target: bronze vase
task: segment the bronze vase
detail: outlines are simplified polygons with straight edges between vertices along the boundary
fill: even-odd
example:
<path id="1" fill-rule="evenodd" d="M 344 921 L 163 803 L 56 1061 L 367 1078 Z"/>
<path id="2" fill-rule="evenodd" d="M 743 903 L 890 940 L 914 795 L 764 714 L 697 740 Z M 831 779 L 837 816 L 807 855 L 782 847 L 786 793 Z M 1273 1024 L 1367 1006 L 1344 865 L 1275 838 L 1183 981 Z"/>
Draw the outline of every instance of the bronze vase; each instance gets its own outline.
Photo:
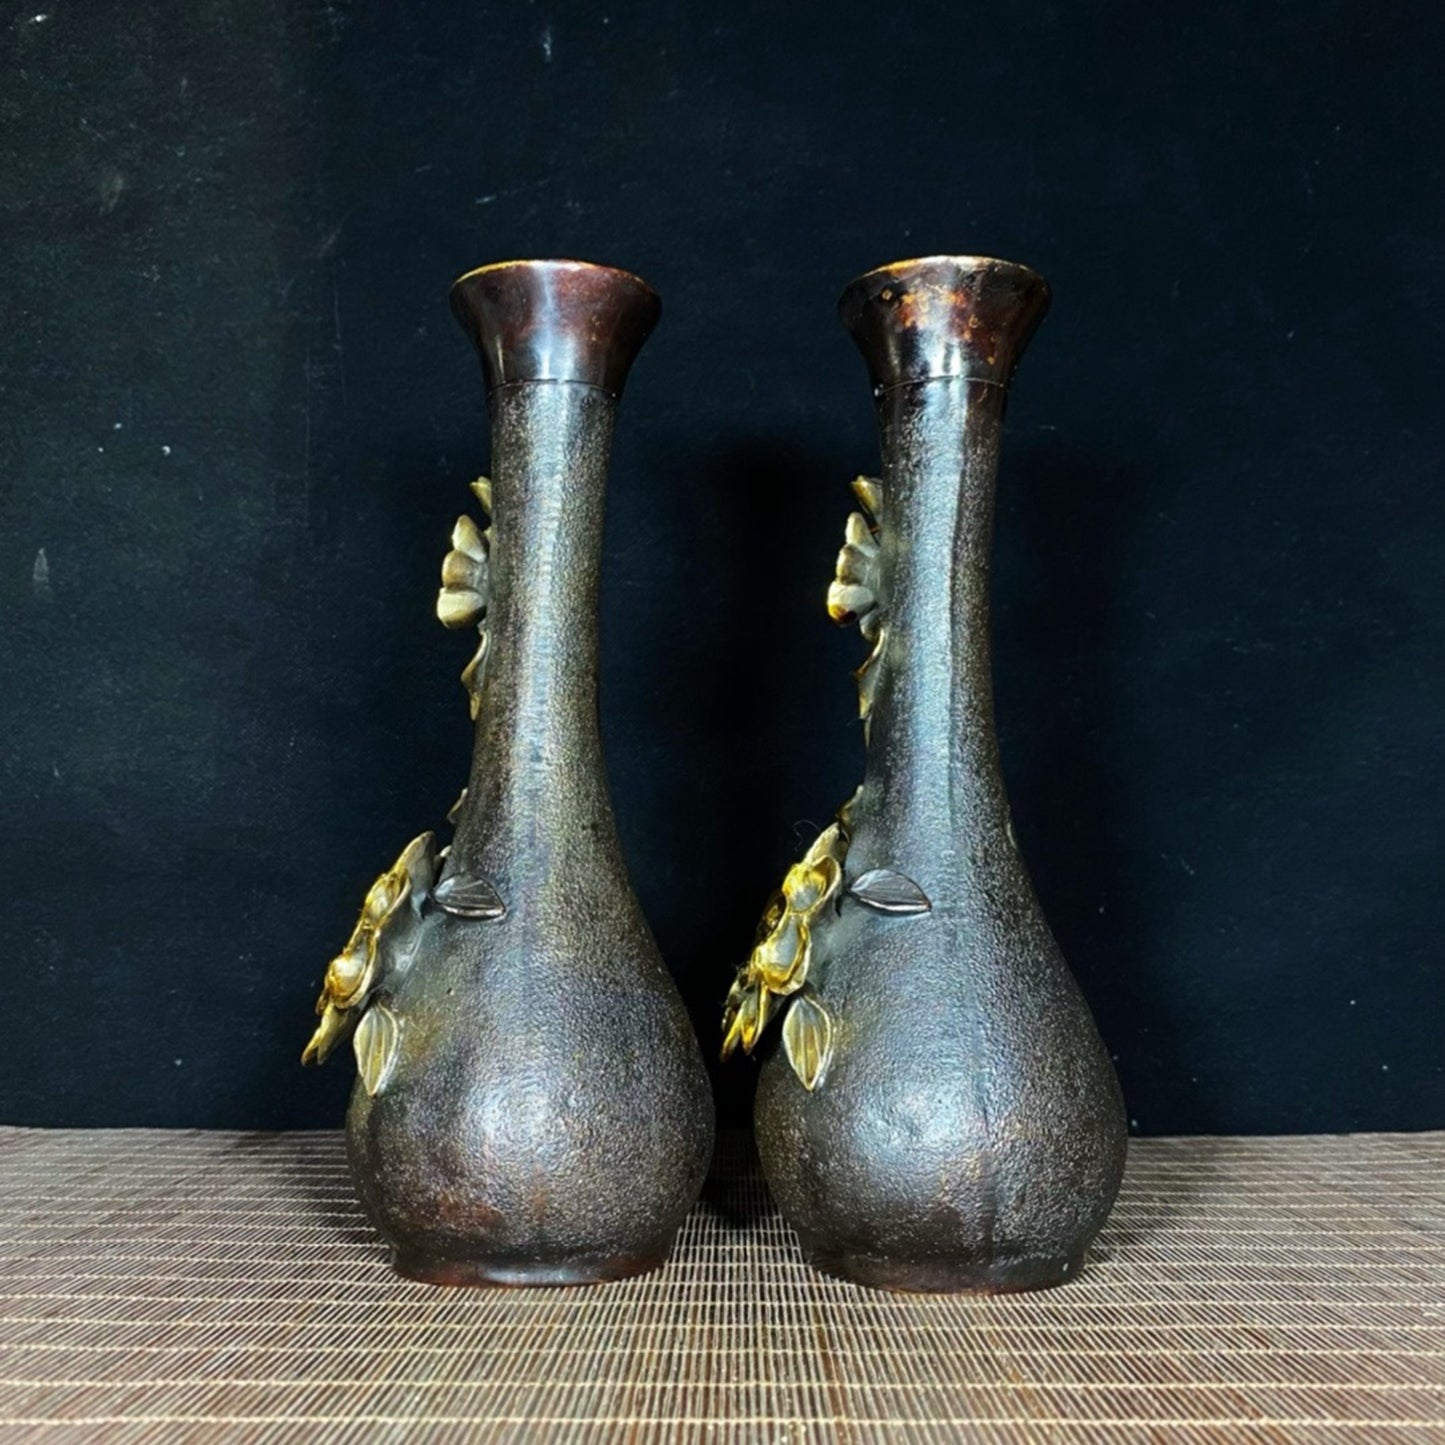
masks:
<path id="1" fill-rule="evenodd" d="M 858 622 L 872 649 L 857 675 L 867 748 L 862 786 L 786 879 L 764 915 L 753 952 L 728 999 L 724 1051 L 755 1046 L 772 1016 L 782 1015 L 781 1042 L 763 1061 L 755 1108 L 756 1133 L 768 1182 L 813 1265 L 863 1283 L 909 1290 L 1008 1292 L 1071 1279 L 1112 1204 L 1123 1170 L 1127 1135 L 1119 1086 L 1088 1009 L 1043 918 L 1013 835 L 993 724 L 988 637 L 989 556 L 1000 431 L 1011 372 L 1049 304 L 1047 284 L 1027 267 L 982 257 L 940 257 L 892 264 L 859 278 L 844 291 L 839 312 L 870 368 L 881 436 L 882 477 L 854 483 L 861 510 L 851 515 L 827 605 L 836 622 Z"/>
<path id="2" fill-rule="evenodd" d="M 632 361 L 658 319 L 659 299 L 634 275 L 571 261 L 491 265 L 463 276 L 451 290 L 452 308 L 481 353 L 491 416 L 493 474 L 472 487 L 490 525 L 459 517 L 443 567 L 437 614 L 446 625 L 474 632 L 478 649 L 462 676 L 476 730 L 470 780 L 451 815 L 456 832 L 448 849 L 422 833 L 370 890 L 352 940 L 328 969 L 309 1061 L 352 1032 L 359 1068 L 346 1130 L 355 1183 L 401 1274 L 438 1284 L 569 1284 L 619 1278 L 659 1266 L 702 1184 L 714 1133 L 710 1091 L 692 1027 L 630 886 L 608 795 L 597 717 L 597 603 L 605 479 L 616 405 Z"/>

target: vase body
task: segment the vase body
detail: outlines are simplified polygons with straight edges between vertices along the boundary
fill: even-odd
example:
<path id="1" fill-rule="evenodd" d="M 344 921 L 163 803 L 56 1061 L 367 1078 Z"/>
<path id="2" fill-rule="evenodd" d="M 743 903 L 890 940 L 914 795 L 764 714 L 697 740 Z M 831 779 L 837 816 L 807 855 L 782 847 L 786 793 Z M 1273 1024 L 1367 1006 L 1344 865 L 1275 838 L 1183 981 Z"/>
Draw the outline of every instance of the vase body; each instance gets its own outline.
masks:
<path id="1" fill-rule="evenodd" d="M 965 256 L 901 263 L 864 276 L 845 291 L 840 312 L 870 366 L 881 433 L 882 478 L 857 484 L 869 514 L 853 518 L 829 607 L 840 621 L 857 616 L 876 646 L 859 679 L 868 740 L 863 784 L 835 826 L 839 879 L 813 920 L 806 984 L 772 1002 L 786 1007 L 785 1044 L 764 1058 L 755 1109 L 758 1141 L 769 1184 L 815 1266 L 865 1283 L 903 1289 L 1002 1291 L 1053 1285 L 1072 1277 L 1113 1202 L 1123 1169 L 1127 1130 L 1117 1081 L 1088 1009 L 1043 918 L 1013 836 L 994 732 L 988 649 L 988 586 L 995 475 L 1006 390 L 1014 364 L 1048 305 L 1046 284 L 1026 267 Z"/>
<path id="2" fill-rule="evenodd" d="M 574 1284 L 634 1274 L 662 1263 L 704 1177 L 714 1134 L 710 1090 L 690 1022 L 630 886 L 610 807 L 597 718 L 597 604 L 605 477 L 616 403 L 630 363 L 657 318 L 657 297 L 634 276 L 579 262 L 516 262 L 468 273 L 452 289 L 453 308 L 480 350 L 488 388 L 494 472 L 475 488 L 492 521 L 486 532 L 460 518 L 437 610 L 449 624 L 478 628 L 479 652 L 464 676 L 477 728 L 473 761 L 449 850 L 412 868 L 402 941 L 379 972 L 366 1014 L 387 1010 L 381 1029 L 357 1028 L 359 1077 L 347 1123 L 349 1157 L 361 1197 L 404 1275 L 440 1283 Z"/>

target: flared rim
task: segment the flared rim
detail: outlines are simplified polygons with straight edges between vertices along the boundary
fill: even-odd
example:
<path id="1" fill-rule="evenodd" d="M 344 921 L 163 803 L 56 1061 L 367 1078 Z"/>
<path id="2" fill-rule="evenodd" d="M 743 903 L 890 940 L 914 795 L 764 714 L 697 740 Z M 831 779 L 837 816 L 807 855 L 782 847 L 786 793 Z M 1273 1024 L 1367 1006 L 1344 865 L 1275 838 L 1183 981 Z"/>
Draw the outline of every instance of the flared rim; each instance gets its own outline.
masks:
<path id="1" fill-rule="evenodd" d="M 489 392 L 516 382 L 583 382 L 620 397 L 631 364 L 661 316 L 661 298 L 648 284 L 631 272 L 586 261 L 525 259 L 490 263 L 462 274 L 449 290 L 452 311 L 479 350 Z"/>
<path id="2" fill-rule="evenodd" d="M 960 377 L 1007 387 L 1017 362 L 1050 303 L 1051 292 L 1045 277 L 1025 264 L 991 256 L 943 254 L 892 261 L 862 274 L 845 287 L 838 301 L 838 316 L 862 352 L 878 392 L 905 383 Z"/>
<path id="3" fill-rule="evenodd" d="M 456 277 L 452 284 L 453 289 L 473 279 L 505 272 L 538 273 L 563 271 L 609 275 L 621 283 L 634 287 L 650 296 L 657 297 L 657 291 L 634 272 L 607 264 L 569 258 L 516 258 L 492 262 L 469 269 Z"/>
<path id="4" fill-rule="evenodd" d="M 844 288 L 840 297 L 840 305 L 853 293 L 859 290 L 875 290 L 878 283 L 893 281 L 902 283 L 938 278 L 950 271 L 959 276 L 986 274 L 1002 279 L 1008 277 L 1028 287 L 1042 287 L 1047 293 L 1049 284 L 1042 274 L 1028 264 L 990 255 L 940 253 L 888 262 L 855 276 Z"/>

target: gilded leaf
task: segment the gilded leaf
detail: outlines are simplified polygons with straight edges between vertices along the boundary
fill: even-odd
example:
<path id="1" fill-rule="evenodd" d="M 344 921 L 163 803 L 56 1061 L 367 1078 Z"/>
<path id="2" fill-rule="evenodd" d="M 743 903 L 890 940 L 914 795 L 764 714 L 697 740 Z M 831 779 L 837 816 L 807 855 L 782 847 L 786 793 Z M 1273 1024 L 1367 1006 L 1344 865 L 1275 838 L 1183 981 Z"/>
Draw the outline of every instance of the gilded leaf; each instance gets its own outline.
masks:
<path id="1" fill-rule="evenodd" d="M 771 995 L 765 987 L 749 991 L 740 1014 L 741 1024 L 741 1043 L 745 1052 L 751 1052 L 766 1025 L 771 1012 Z"/>
<path id="2" fill-rule="evenodd" d="M 842 845 L 845 852 L 847 838 L 852 829 L 852 820 L 853 812 L 861 796 L 863 789 L 861 783 L 853 794 L 838 810 L 836 815 L 837 823 L 842 835 Z M 841 863 L 844 854 L 840 852 L 838 856 Z"/>
<path id="3" fill-rule="evenodd" d="M 427 831 L 413 839 L 403 851 L 393 871 L 403 873 L 408 880 L 410 900 L 418 909 L 435 881 L 437 858 L 434 833 Z"/>
<path id="4" fill-rule="evenodd" d="M 931 901 L 917 883 L 901 873 L 891 870 L 878 868 L 869 870 L 853 881 L 847 891 L 862 904 L 879 912 L 902 915 L 917 914 L 931 911 Z"/>
<path id="5" fill-rule="evenodd" d="M 732 984 L 725 1007 L 722 1027 L 724 1036 L 720 1056 L 725 1061 L 735 1051 L 741 1039 L 741 1025 L 740 1018 L 748 990 L 740 977 Z"/>
<path id="6" fill-rule="evenodd" d="M 446 815 L 446 820 L 449 825 L 455 826 L 459 819 L 468 796 L 468 788 L 464 787 L 456 800 Z"/>
<path id="7" fill-rule="evenodd" d="M 363 1015 L 354 1035 L 353 1044 L 361 1079 L 368 1095 L 374 1098 L 383 1091 L 395 1067 L 399 1052 L 401 1025 L 396 1015 L 382 1003 L 375 1003 Z"/>
<path id="8" fill-rule="evenodd" d="M 749 987 L 736 983 L 725 1014 L 725 1035 L 720 1056 L 726 1060 L 739 1045 L 746 1053 L 751 1051 L 766 1021 L 770 1008 L 769 996 L 766 991 L 757 986 Z"/>
<path id="9" fill-rule="evenodd" d="M 452 916 L 470 919 L 499 919 L 506 914 L 506 906 L 491 882 L 483 877 L 466 878 L 459 874 L 454 874 L 440 881 L 432 895 L 438 907 Z"/>
<path id="10" fill-rule="evenodd" d="M 859 694 L 859 716 L 866 720 L 871 715 L 882 671 L 881 663 L 887 640 L 886 628 L 880 628 L 873 650 L 854 674 Z"/>
<path id="11" fill-rule="evenodd" d="M 490 518 L 493 512 L 493 488 L 491 478 L 480 476 L 470 484 L 471 489 Z"/>
<path id="12" fill-rule="evenodd" d="M 303 1051 L 300 1062 L 304 1065 L 318 1065 L 323 1063 L 337 1042 L 346 1035 L 354 1021 L 354 1015 L 327 1003 L 323 994 L 323 1000 L 318 1009 L 321 1019 Z"/>
<path id="13" fill-rule="evenodd" d="M 479 630 L 479 642 L 476 652 L 461 675 L 461 681 L 469 696 L 469 708 L 471 720 L 475 721 L 480 714 L 481 696 L 489 644 L 488 634 L 484 631 Z"/>
<path id="14" fill-rule="evenodd" d="M 788 1061 L 806 1090 L 811 1091 L 823 1080 L 830 1062 L 833 1046 L 833 1022 L 827 1010 L 812 995 L 802 994 L 793 1000 L 783 1023 L 783 1044 Z"/>

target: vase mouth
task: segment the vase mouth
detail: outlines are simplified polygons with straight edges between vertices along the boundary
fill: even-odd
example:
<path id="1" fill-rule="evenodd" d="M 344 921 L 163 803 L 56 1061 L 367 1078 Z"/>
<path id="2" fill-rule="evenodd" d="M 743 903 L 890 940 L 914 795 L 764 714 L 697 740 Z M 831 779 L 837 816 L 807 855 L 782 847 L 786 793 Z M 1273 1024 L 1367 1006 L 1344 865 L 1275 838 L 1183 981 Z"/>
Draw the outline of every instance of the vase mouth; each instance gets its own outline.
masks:
<path id="1" fill-rule="evenodd" d="M 1049 306 L 1050 289 L 1043 276 L 1024 264 L 986 256 L 940 255 L 896 261 L 870 270 L 849 283 L 839 300 L 839 318 L 862 352 L 877 391 L 938 378 L 960 377 L 1006 387 L 1018 362 Z"/>
<path id="2" fill-rule="evenodd" d="M 644 280 L 626 270 L 589 262 L 561 259 L 527 259 L 491 263 L 464 273 L 451 285 L 451 309 L 480 352 L 488 392 L 522 382 L 570 382 L 591 385 L 619 397 L 635 358 L 655 326 L 661 311 L 660 297 Z"/>

